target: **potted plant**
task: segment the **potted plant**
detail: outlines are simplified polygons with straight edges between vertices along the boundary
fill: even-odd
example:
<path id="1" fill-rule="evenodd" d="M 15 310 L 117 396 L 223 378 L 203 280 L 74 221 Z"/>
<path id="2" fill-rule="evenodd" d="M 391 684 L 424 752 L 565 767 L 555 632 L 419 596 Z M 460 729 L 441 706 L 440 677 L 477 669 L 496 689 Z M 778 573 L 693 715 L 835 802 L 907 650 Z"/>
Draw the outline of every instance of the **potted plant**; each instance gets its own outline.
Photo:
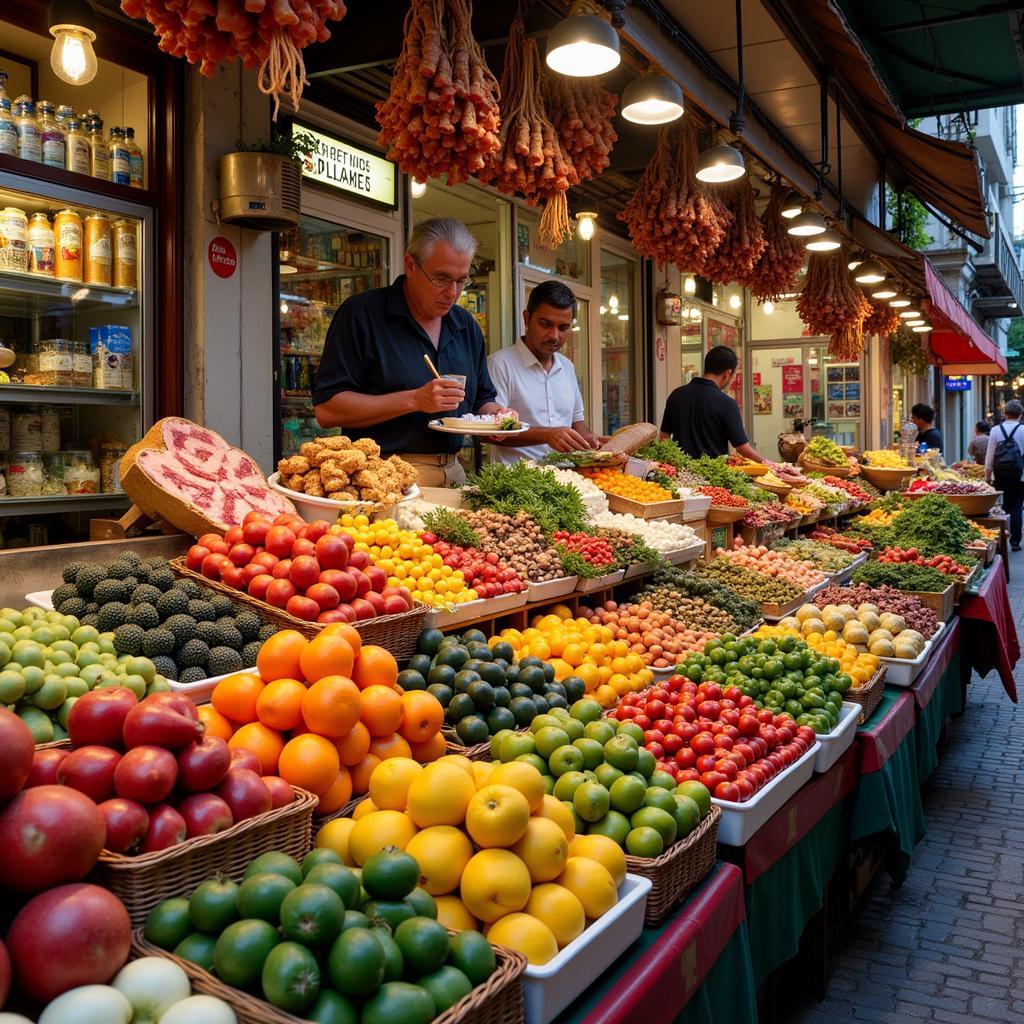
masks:
<path id="1" fill-rule="evenodd" d="M 316 148 L 315 138 L 308 133 L 300 131 L 274 132 L 270 139 L 262 139 L 250 144 L 237 143 L 237 150 L 222 157 L 219 164 L 220 182 L 220 217 L 225 222 L 258 231 L 284 230 L 296 226 L 300 219 L 302 168 L 303 162 L 311 160 Z"/>

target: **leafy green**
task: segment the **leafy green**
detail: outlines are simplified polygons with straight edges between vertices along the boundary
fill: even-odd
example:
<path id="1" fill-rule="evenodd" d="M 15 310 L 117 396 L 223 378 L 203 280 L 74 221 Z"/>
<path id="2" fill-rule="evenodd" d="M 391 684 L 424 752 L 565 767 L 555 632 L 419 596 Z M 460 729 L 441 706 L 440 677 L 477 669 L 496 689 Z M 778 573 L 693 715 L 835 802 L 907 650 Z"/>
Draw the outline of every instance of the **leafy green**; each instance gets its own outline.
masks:
<path id="1" fill-rule="evenodd" d="M 519 462 L 512 464 L 488 463 L 476 474 L 469 476 L 464 494 L 467 504 L 473 509 L 489 508 L 506 515 L 512 516 L 521 511 L 530 515 L 548 536 L 556 530 L 579 532 L 587 528 L 589 519 L 579 491 L 558 481 L 552 473 Z"/>
<path id="2" fill-rule="evenodd" d="M 636 453 L 637 458 L 666 463 L 678 469 L 683 467 L 688 457 L 675 441 L 671 439 L 664 440 L 654 440 Z"/>
<path id="3" fill-rule="evenodd" d="M 905 591 L 928 592 L 940 592 L 945 590 L 951 582 L 948 576 L 935 568 L 904 563 L 885 563 L 874 561 L 865 564 L 855 571 L 851 579 L 854 584 L 864 583 L 869 586 L 887 585 Z"/>
<path id="4" fill-rule="evenodd" d="M 690 470 L 707 481 L 709 485 L 722 487 L 748 500 L 755 500 L 753 496 L 758 489 L 751 485 L 746 475 L 727 466 L 725 457 L 713 457 L 703 455 L 695 459 L 683 453 L 683 468 Z"/>
<path id="5" fill-rule="evenodd" d="M 482 548 L 483 543 L 480 537 L 472 527 L 452 509 L 444 506 L 439 506 L 422 516 L 425 528 L 444 541 L 464 547 Z"/>
<path id="6" fill-rule="evenodd" d="M 946 554 L 956 557 L 961 555 L 966 544 L 980 536 L 979 530 L 960 512 L 958 507 L 940 495 L 928 495 L 909 503 L 896 517 L 890 527 L 894 545 L 904 548 L 916 547 L 923 555 Z"/>
<path id="7" fill-rule="evenodd" d="M 616 570 L 614 566 L 599 567 L 592 564 L 585 559 L 577 552 L 569 550 L 564 543 L 559 542 L 554 546 L 557 551 L 566 575 L 574 575 L 584 579 L 593 579 Z"/>

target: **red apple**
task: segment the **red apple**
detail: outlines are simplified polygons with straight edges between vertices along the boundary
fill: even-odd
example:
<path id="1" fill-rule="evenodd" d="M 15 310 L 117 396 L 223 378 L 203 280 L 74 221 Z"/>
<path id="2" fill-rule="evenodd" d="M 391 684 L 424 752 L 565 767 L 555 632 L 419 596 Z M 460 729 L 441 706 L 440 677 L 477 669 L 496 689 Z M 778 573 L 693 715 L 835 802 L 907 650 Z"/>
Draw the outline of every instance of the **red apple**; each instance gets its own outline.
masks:
<path id="1" fill-rule="evenodd" d="M 223 534 L 223 540 L 231 547 L 243 541 L 244 537 L 243 526 L 232 526 Z"/>
<path id="2" fill-rule="evenodd" d="M 185 821 L 188 838 L 204 835 L 212 835 L 231 827 L 234 821 L 230 806 L 220 797 L 208 792 L 190 794 L 178 803 L 177 810 Z"/>
<path id="3" fill-rule="evenodd" d="M 243 540 L 255 548 L 258 548 L 264 545 L 266 536 L 271 526 L 270 520 L 263 518 L 255 518 L 243 524 Z"/>
<path id="4" fill-rule="evenodd" d="M 391 595 L 383 599 L 385 608 L 385 614 L 399 614 L 408 611 L 410 607 L 402 597 L 398 595 Z"/>
<path id="5" fill-rule="evenodd" d="M 320 608 L 316 601 L 304 596 L 296 595 L 290 598 L 287 602 L 285 608 L 287 612 L 297 618 L 307 621 L 314 621 L 320 612 Z"/>
<path id="6" fill-rule="evenodd" d="M 57 785 L 57 772 L 62 761 L 70 754 L 70 750 L 62 748 L 50 748 L 42 749 L 36 748 L 28 778 L 22 788 L 26 789 L 41 785 Z"/>
<path id="7" fill-rule="evenodd" d="M 221 565 L 220 576 L 221 582 L 230 587 L 237 590 L 244 590 L 248 581 L 246 575 L 245 570 L 227 562 Z"/>
<path id="8" fill-rule="evenodd" d="M 305 536 L 316 544 L 322 536 L 326 535 L 331 527 L 331 523 L 325 520 L 321 519 L 308 524 L 305 528 Z"/>
<path id="9" fill-rule="evenodd" d="M 289 558 L 296 536 L 295 532 L 287 526 L 281 525 L 275 525 L 268 530 L 264 543 L 267 551 L 281 558 Z"/>
<path id="10" fill-rule="evenodd" d="M 276 809 L 280 807 L 289 805 L 294 799 L 294 795 L 291 787 L 284 779 L 279 776 L 263 776 L 263 781 L 271 793 L 272 805 L 272 809 Z"/>
<path id="11" fill-rule="evenodd" d="M 203 726 L 198 720 L 194 705 L 186 698 L 187 707 L 182 707 L 183 694 L 169 694 L 149 696 L 130 711 L 124 722 L 123 733 L 124 745 L 129 748 L 148 746 L 161 747 L 170 750 L 179 750 L 200 739 L 203 733 Z M 161 696 L 169 699 L 154 700 L 152 696 Z"/>
<path id="12" fill-rule="evenodd" d="M 315 555 L 315 543 L 307 538 L 301 537 L 297 537 L 292 546 L 291 554 L 293 559 L 302 556 L 309 556 L 311 557 Z"/>
<path id="13" fill-rule="evenodd" d="M 103 848 L 115 853 L 127 853 L 135 848 L 143 839 L 148 831 L 150 819 L 148 813 L 143 805 L 133 800 L 121 798 L 111 798 L 97 805 L 106 825 L 106 837 Z"/>
<path id="14" fill-rule="evenodd" d="M 222 781 L 231 766 L 231 752 L 225 740 L 212 736 L 204 736 L 201 740 L 192 743 L 177 754 L 178 768 L 178 784 L 180 788 L 190 792 L 200 792 L 212 789 Z"/>
<path id="15" fill-rule="evenodd" d="M 173 790 L 177 777 L 177 763 L 173 754 L 168 750 L 161 747 L 148 745 L 136 747 L 125 754 L 120 760 L 114 771 L 114 781 L 117 795 L 144 804 L 153 804 L 164 800 Z"/>
<path id="16" fill-rule="evenodd" d="M 345 618 L 345 620 L 351 623 L 356 621 L 358 617 L 352 605 L 347 603 L 342 603 L 333 611 L 338 611 L 342 613 Z"/>
<path id="17" fill-rule="evenodd" d="M 184 819 L 175 808 L 164 802 L 149 809 L 149 826 L 140 846 L 138 852 L 147 853 L 165 849 L 183 843 L 187 836 L 187 826 Z"/>
<path id="18" fill-rule="evenodd" d="M 246 589 L 248 594 L 252 597 L 258 600 L 265 600 L 266 593 L 270 585 L 275 582 L 275 578 L 265 572 L 254 577 L 249 583 Z"/>
<path id="19" fill-rule="evenodd" d="M 270 571 L 272 576 L 276 579 L 288 579 L 292 563 L 290 558 L 285 558 L 278 561 Z"/>
<path id="20" fill-rule="evenodd" d="M 285 608 L 291 598 L 296 595 L 296 589 L 292 583 L 286 579 L 274 579 L 267 588 L 265 596 L 266 602 L 276 607 Z"/>
<path id="21" fill-rule="evenodd" d="M 270 790 L 257 773 L 243 768 L 232 768 L 216 790 L 216 794 L 227 803 L 236 822 L 267 812 L 272 808 L 272 799 Z"/>
<path id="22" fill-rule="evenodd" d="M 334 622 L 344 622 L 349 621 L 345 613 L 338 607 L 336 607 L 320 612 L 315 621 L 322 624 L 328 624 Z"/>
<path id="23" fill-rule="evenodd" d="M 144 703 L 148 706 L 156 706 L 169 708 L 178 714 L 190 719 L 195 722 L 199 721 L 197 706 L 188 696 L 179 692 L 157 692 L 146 697 L 139 703 Z"/>
<path id="24" fill-rule="evenodd" d="M 373 618 L 377 615 L 375 608 L 369 601 L 362 598 L 357 598 L 352 601 L 351 606 L 358 620 L 363 620 Z"/>
<path id="25" fill-rule="evenodd" d="M 355 540 L 353 536 L 346 532 L 341 532 L 339 535 L 342 541 L 348 549 L 350 556 L 354 549 L 355 544 Z"/>
<path id="26" fill-rule="evenodd" d="M 381 615 L 386 613 L 386 603 L 384 598 L 377 592 L 372 590 L 366 593 L 364 600 L 372 605 L 376 614 Z"/>
<path id="27" fill-rule="evenodd" d="M 337 590 L 333 587 L 322 582 L 318 582 L 310 586 L 306 591 L 306 597 L 316 602 L 321 611 L 334 608 L 340 603 L 340 596 Z"/>
<path id="28" fill-rule="evenodd" d="M 230 762 L 229 769 L 240 768 L 244 768 L 253 771 L 257 774 L 261 774 L 261 763 L 254 753 L 244 748 L 230 748 Z"/>
<path id="29" fill-rule="evenodd" d="M 387 574 L 380 568 L 376 566 L 370 566 L 363 571 L 370 581 L 371 589 L 379 593 L 387 586 Z"/>
<path id="30" fill-rule="evenodd" d="M 278 557 L 264 550 L 261 550 L 254 556 L 253 563 L 262 565 L 268 573 L 275 567 L 279 560 Z"/>
<path id="31" fill-rule="evenodd" d="M 323 569 L 344 569 L 349 561 L 349 549 L 341 535 L 326 533 L 316 541 L 316 556 Z"/>
<path id="32" fill-rule="evenodd" d="M 240 542 L 233 545 L 228 554 L 229 560 L 237 567 L 244 567 L 250 563 L 256 554 L 255 546 L 249 544 L 244 542 Z"/>
<path id="33" fill-rule="evenodd" d="M 338 593 L 340 602 L 348 602 L 358 595 L 356 579 L 353 572 L 344 570 L 328 570 L 331 579 L 324 579 L 325 574 L 321 573 L 321 581 L 333 587 Z"/>
<path id="34" fill-rule="evenodd" d="M 319 581 L 321 568 L 315 557 L 307 554 L 302 554 L 292 559 L 289 571 L 288 577 L 300 593 L 305 593 L 308 589 Z"/>
<path id="35" fill-rule="evenodd" d="M 351 550 L 349 556 L 348 567 L 355 569 L 365 569 L 370 563 L 370 559 L 368 553 L 364 551 L 359 551 Z M 346 537 L 349 535 L 342 535 Z"/>
<path id="36" fill-rule="evenodd" d="M 222 564 L 229 561 L 226 554 L 214 553 L 209 553 L 203 560 L 200 571 L 206 578 L 217 580 L 220 576 L 220 571 Z"/>
<path id="37" fill-rule="evenodd" d="M 121 748 L 123 724 L 129 712 L 137 705 L 138 701 L 134 693 L 125 687 L 101 687 L 84 694 L 76 700 L 69 714 L 67 728 L 69 738 L 73 746 L 98 745 Z"/>
<path id="38" fill-rule="evenodd" d="M 356 585 L 356 597 L 364 597 L 366 593 L 372 589 L 371 581 L 364 571 L 356 569 L 350 571 Z"/>
<path id="39" fill-rule="evenodd" d="M 113 797 L 115 793 L 115 771 L 122 754 L 106 746 L 88 745 L 74 750 L 58 765 L 56 783 L 78 790 L 91 798 L 94 802 L 99 803 Z"/>
<path id="40" fill-rule="evenodd" d="M 186 557 L 186 566 L 191 570 L 195 572 L 200 572 L 203 561 L 211 552 L 204 546 L 196 544 L 191 546 L 188 551 Z"/>

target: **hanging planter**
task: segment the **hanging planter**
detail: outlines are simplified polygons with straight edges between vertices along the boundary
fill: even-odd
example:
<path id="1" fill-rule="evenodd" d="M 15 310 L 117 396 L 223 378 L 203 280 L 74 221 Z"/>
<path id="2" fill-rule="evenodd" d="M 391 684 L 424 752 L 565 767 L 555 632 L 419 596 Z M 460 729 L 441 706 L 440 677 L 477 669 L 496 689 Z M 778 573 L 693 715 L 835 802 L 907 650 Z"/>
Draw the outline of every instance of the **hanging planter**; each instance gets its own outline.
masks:
<path id="1" fill-rule="evenodd" d="M 311 157 L 315 149 L 315 141 L 307 133 L 295 132 L 291 134 L 275 134 L 269 141 L 261 140 L 245 148 L 240 142 L 237 151 L 222 156 L 219 162 L 220 188 L 220 220 L 255 231 L 280 231 L 297 226 L 300 220 L 301 202 L 302 161 Z"/>

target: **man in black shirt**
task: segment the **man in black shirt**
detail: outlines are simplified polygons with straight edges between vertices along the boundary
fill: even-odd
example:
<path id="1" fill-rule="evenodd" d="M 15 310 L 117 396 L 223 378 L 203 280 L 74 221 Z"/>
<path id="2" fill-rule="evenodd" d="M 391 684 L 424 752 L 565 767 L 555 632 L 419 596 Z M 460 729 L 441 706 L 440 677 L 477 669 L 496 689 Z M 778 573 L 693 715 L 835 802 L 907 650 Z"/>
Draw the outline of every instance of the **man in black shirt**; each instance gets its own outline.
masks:
<path id="1" fill-rule="evenodd" d="M 705 355 L 703 375 L 674 390 L 667 400 L 661 428 L 663 438 L 672 437 L 686 453 L 695 458 L 705 454 L 715 457 L 728 454 L 729 444 L 739 454 L 756 462 L 770 464 L 749 442 L 736 401 L 724 393 L 736 375 L 738 363 L 736 352 L 725 346 L 714 346 Z"/>
<path id="2" fill-rule="evenodd" d="M 329 327 L 312 394 L 317 420 L 321 427 L 342 427 L 352 439 L 369 438 L 379 444 L 383 455 L 398 454 L 417 468 L 422 486 L 445 486 L 464 482 L 465 475 L 457 456 L 464 437 L 430 430 L 427 423 L 442 414 L 507 413 L 494 400 L 496 393 L 488 372 L 485 345 L 480 328 L 471 314 L 455 303 L 468 281 L 477 242 L 465 225 L 451 218 L 435 218 L 419 224 L 411 234 L 404 258 L 405 273 L 391 285 L 354 295 L 338 309 Z M 434 378 L 423 357 L 427 354 L 443 378 Z M 466 384 L 443 377 L 447 374 L 461 375 Z"/>
<path id="3" fill-rule="evenodd" d="M 923 403 L 918 403 L 911 408 L 911 421 L 918 427 L 917 444 L 925 444 L 927 448 L 942 450 L 942 444 L 941 433 L 934 426 L 935 413 L 933 408 Z"/>

